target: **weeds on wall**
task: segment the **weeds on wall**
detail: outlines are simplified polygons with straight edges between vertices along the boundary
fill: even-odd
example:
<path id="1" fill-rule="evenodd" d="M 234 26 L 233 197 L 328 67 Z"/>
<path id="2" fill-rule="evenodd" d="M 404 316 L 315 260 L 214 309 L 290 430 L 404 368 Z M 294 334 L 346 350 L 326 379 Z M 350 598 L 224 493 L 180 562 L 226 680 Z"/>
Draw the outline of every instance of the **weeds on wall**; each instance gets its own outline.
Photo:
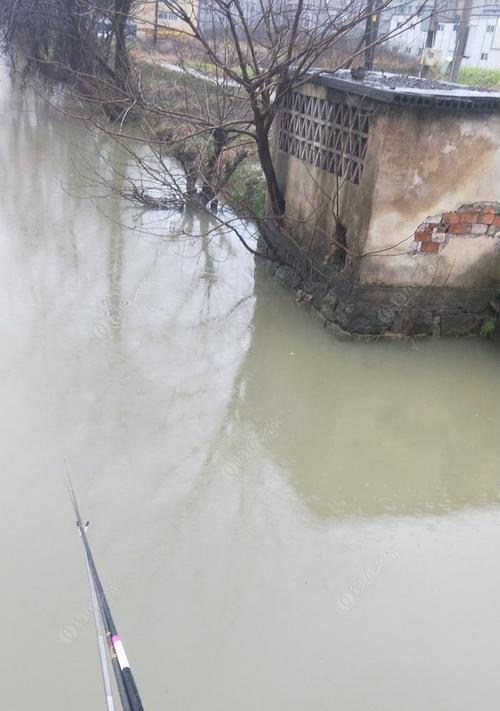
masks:
<path id="1" fill-rule="evenodd" d="M 481 327 L 480 332 L 481 337 L 487 338 L 491 336 L 496 328 L 498 317 L 496 314 L 489 314 L 485 319 Z"/>

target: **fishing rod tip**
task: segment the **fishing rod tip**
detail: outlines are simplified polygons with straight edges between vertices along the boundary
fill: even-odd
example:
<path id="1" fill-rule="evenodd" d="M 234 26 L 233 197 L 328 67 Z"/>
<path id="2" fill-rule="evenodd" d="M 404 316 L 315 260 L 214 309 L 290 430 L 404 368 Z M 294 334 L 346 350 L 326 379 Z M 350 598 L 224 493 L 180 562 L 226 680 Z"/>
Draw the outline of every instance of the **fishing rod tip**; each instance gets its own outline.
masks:
<path id="1" fill-rule="evenodd" d="M 90 522 L 88 519 L 83 527 L 79 520 L 77 520 L 75 525 L 80 531 L 83 528 L 84 531 L 86 531 L 90 524 Z"/>

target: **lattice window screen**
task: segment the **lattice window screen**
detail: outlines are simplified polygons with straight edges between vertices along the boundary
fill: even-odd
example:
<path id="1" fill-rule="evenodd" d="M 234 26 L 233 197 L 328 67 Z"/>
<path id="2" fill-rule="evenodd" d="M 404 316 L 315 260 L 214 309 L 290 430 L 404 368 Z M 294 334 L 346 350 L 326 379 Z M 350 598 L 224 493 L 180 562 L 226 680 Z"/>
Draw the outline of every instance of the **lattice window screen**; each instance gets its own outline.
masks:
<path id="1" fill-rule="evenodd" d="M 356 184 L 360 182 L 367 145 L 369 126 L 369 117 L 373 111 L 303 95 L 297 92 L 291 92 L 286 98 L 280 112 L 279 148 L 288 153 L 315 166 Z"/>

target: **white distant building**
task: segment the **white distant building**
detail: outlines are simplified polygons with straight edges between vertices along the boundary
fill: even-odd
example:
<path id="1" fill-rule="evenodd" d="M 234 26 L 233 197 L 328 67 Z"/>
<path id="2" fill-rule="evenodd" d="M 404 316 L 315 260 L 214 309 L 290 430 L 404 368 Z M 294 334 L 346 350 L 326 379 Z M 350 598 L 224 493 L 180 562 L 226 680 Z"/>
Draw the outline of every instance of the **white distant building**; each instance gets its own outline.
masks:
<path id="1" fill-rule="evenodd" d="M 490 4 L 473 10 L 464 58 L 460 66 L 491 69 L 500 69 L 500 5 Z M 428 21 L 405 30 L 388 41 L 388 45 L 402 53 L 420 57 L 428 39 Z M 433 49 L 437 51 L 440 62 L 445 65 L 452 60 L 456 41 L 458 26 L 458 16 L 455 21 L 442 21 L 437 23 L 432 45 Z M 392 16 L 390 30 L 396 32 L 398 27 L 408 22 L 408 15 L 396 14 Z"/>
<path id="2" fill-rule="evenodd" d="M 281 26 L 286 29 L 290 29 L 300 0 L 240 0 L 240 6 L 248 29 L 251 35 L 266 35 L 265 23 L 263 19 L 265 13 L 270 11 L 274 26 L 274 32 Z M 304 32 L 320 29 L 329 24 L 337 21 L 342 9 L 342 2 L 349 2 L 349 0 L 301 0 L 301 12 L 300 29 Z M 227 22 L 222 13 L 223 4 L 212 0 L 197 0 L 198 6 L 198 22 L 202 30 L 208 33 L 216 31 L 221 31 Z M 233 8 L 233 19 L 238 30 L 242 31 L 241 21 L 235 8 Z"/>

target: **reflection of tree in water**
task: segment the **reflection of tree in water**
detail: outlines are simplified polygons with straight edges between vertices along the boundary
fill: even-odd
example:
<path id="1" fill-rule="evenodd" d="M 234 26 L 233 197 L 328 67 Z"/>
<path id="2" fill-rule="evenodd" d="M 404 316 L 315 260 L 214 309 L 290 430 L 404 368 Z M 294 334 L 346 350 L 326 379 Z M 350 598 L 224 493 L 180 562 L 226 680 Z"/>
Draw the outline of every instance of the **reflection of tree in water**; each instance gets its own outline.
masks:
<path id="1" fill-rule="evenodd" d="M 196 220 L 193 212 L 188 210 L 185 215 L 183 226 L 184 232 L 189 235 L 196 235 L 196 248 L 198 252 L 197 267 L 193 274 L 193 279 L 196 283 L 196 289 L 203 294 L 200 312 L 200 323 L 206 323 L 214 318 L 225 317 L 221 316 L 220 289 L 221 285 L 217 266 L 219 260 L 226 260 L 236 256 L 231 237 L 221 229 L 214 230 L 215 223 L 211 221 L 210 216 L 205 212 L 200 211 L 196 216 Z"/>
<path id="2" fill-rule="evenodd" d="M 109 236 L 107 269 L 109 285 L 109 296 L 107 302 L 107 318 L 109 325 L 110 332 L 115 340 L 119 340 L 121 335 L 123 310 L 125 303 L 122 296 L 122 276 L 124 244 L 123 235 L 121 231 L 117 231 L 109 230 Z"/>
<path id="3" fill-rule="evenodd" d="M 122 294 L 122 289 L 124 250 L 124 235 L 121 227 L 122 215 L 122 205 L 120 200 L 116 198 L 110 200 L 110 215 L 113 221 L 109 224 L 108 235 L 108 246 L 107 273 L 109 285 L 108 310 L 107 315 L 110 331 L 114 340 L 119 341 L 121 337 L 123 310 L 126 305 L 126 301 Z M 124 178 L 122 171 L 116 170 L 111 179 L 118 189 L 123 188 Z M 110 167 L 113 168 L 113 153 L 118 152 L 113 143 L 111 147 Z"/>
<path id="4" fill-rule="evenodd" d="M 200 217 L 200 246 L 203 257 L 203 265 L 200 270 L 199 275 L 200 286 L 202 281 L 205 283 L 205 291 L 202 310 L 201 314 L 204 319 L 210 318 L 210 304 L 213 289 L 217 282 L 217 274 L 210 246 L 211 237 L 208 233 L 210 228 L 208 222 L 207 216 Z M 192 217 L 191 218 L 191 226 L 187 225 L 185 230 L 191 233 L 193 232 Z"/>

